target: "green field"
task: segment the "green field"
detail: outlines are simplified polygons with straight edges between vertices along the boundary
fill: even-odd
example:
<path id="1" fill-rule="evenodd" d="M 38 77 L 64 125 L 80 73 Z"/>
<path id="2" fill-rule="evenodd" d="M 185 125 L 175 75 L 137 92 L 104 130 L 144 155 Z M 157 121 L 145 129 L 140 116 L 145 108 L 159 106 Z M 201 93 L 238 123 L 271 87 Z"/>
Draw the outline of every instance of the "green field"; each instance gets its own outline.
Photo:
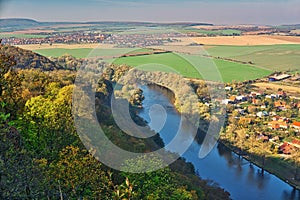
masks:
<path id="1" fill-rule="evenodd" d="M 185 33 L 189 32 L 193 32 L 207 35 L 215 36 L 220 35 L 240 35 L 242 31 L 233 29 L 219 30 L 211 30 L 195 29 L 184 29 L 179 31 Z"/>
<path id="2" fill-rule="evenodd" d="M 269 69 L 274 71 L 278 71 L 299 70 L 300 68 L 300 45 L 270 45 L 266 46 L 218 46 L 211 48 L 207 50 L 210 55 L 217 56 L 225 58 L 231 58 L 236 60 L 248 62 L 251 61 L 255 65 Z"/>
<path id="3" fill-rule="evenodd" d="M 208 51 L 211 55 L 247 61 L 253 61 L 259 67 L 223 60 L 206 58 L 201 56 L 169 53 L 130 57 L 123 57 L 115 60 L 112 58 L 126 53 L 133 52 L 139 52 L 152 51 L 148 49 L 113 48 L 115 49 L 93 49 L 89 48 L 77 49 L 65 49 L 61 48 L 36 50 L 35 52 L 48 57 L 50 56 L 57 57 L 68 54 L 78 58 L 82 58 L 99 56 L 104 58 L 105 61 L 114 63 L 115 64 L 125 64 L 136 67 L 141 66 L 147 70 L 156 70 L 168 72 L 174 71 L 186 77 L 197 78 L 202 78 L 210 80 L 230 82 L 234 80 L 236 81 L 240 81 L 265 77 L 270 74 L 276 69 L 276 66 L 282 66 L 275 62 L 276 58 L 274 58 L 266 52 L 281 52 L 285 48 L 297 52 L 300 47 L 296 45 L 277 45 L 273 46 L 258 46 L 252 47 L 222 46 L 218 46 L 208 49 Z M 296 58 L 291 60 L 292 55 L 286 54 L 281 58 L 280 63 L 285 61 L 298 63 L 300 59 Z M 260 55 L 263 59 L 258 63 Z M 262 55 L 258 54 L 263 51 Z M 221 77 L 217 74 L 221 74 Z"/>
<path id="4" fill-rule="evenodd" d="M 116 56 L 127 53 L 133 51 L 133 49 L 128 48 L 124 48 L 104 49 L 100 49 L 84 48 L 74 49 L 56 48 L 51 48 L 53 49 L 48 49 L 34 50 L 34 52 L 47 57 L 59 57 L 63 55 L 71 55 L 77 58 L 98 57 L 96 56 L 103 57 L 111 57 Z"/>
<path id="5" fill-rule="evenodd" d="M 0 33 L 0 38 L 44 38 L 48 36 L 49 35 L 45 35 L 31 34 L 10 34 Z"/>
<path id="6" fill-rule="evenodd" d="M 253 66 L 236 63 L 227 61 L 205 58 L 200 56 L 190 55 L 179 55 L 172 53 L 166 53 L 164 54 L 160 54 L 143 56 L 127 57 L 117 59 L 112 63 L 117 64 L 126 64 L 130 66 L 138 67 L 143 68 L 149 70 L 149 69 L 162 71 L 166 72 L 170 72 L 175 71 L 185 77 L 195 78 L 199 78 L 209 80 L 229 82 L 234 81 L 232 80 L 240 81 L 259 78 L 269 75 L 272 71 L 259 68 Z"/>

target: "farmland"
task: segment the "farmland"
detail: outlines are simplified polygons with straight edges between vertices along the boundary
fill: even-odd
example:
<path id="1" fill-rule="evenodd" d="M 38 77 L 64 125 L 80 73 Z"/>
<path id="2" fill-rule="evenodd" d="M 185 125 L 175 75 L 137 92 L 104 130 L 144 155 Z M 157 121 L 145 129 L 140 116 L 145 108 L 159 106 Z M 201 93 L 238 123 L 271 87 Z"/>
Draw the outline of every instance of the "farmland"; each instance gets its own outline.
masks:
<path id="1" fill-rule="evenodd" d="M 68 54 L 78 58 L 94 57 L 96 56 L 104 58 L 106 62 L 111 62 L 115 64 L 126 64 L 135 67 L 139 66 L 147 70 L 156 70 L 168 72 L 177 72 L 185 77 L 194 78 L 203 78 L 211 80 L 230 82 L 233 80 L 240 81 L 259 78 L 269 75 L 273 71 L 264 69 L 253 66 L 222 60 L 206 58 L 199 55 L 193 55 L 169 53 L 150 55 L 140 56 L 122 57 L 114 60 L 113 57 L 119 57 L 123 54 L 130 52 L 143 52 L 147 50 L 143 49 L 117 48 L 104 49 L 80 48 L 75 49 L 55 48 L 51 49 L 45 49 L 35 50 L 35 52 L 48 57 L 57 57 Z M 217 73 L 221 74 L 222 78 L 219 77 Z"/>
<path id="2" fill-rule="evenodd" d="M 241 61 L 247 62 L 251 61 L 254 65 L 259 66 L 275 71 L 299 70 L 300 64 L 299 60 L 300 52 L 300 45 L 266 45 L 264 46 L 218 46 L 207 49 L 208 53 L 213 56 L 216 56 L 226 58 L 230 58 Z"/>
<path id="3" fill-rule="evenodd" d="M 299 70 L 299 65 L 300 45 L 294 44 L 286 44 L 282 45 L 268 45 L 246 46 L 225 46 L 215 45 L 203 46 L 212 58 L 205 58 L 200 55 L 196 55 L 198 51 L 198 54 L 206 54 L 198 50 L 203 48 L 201 47 L 190 47 L 186 46 L 186 51 L 193 48 L 193 52 L 186 52 L 178 54 L 169 54 L 141 56 L 121 58 L 114 61 L 112 59 L 137 49 L 131 48 L 115 48 L 103 46 L 105 48 L 97 48 L 90 46 L 92 48 L 62 48 L 40 49 L 34 50 L 35 52 L 48 57 L 50 56 L 57 57 L 67 54 L 73 55 L 74 57 L 79 58 L 93 57 L 97 56 L 111 62 L 118 64 L 125 64 L 133 66 L 138 66 L 149 63 L 158 63 L 166 66 L 170 66 L 179 73 L 187 77 L 199 78 L 200 76 L 196 69 L 181 58 L 184 57 L 190 61 L 192 60 L 194 66 L 203 71 L 211 70 L 207 64 L 204 64 L 207 60 L 214 61 L 224 80 L 224 81 L 229 82 L 233 80 L 239 81 L 251 79 L 261 78 L 275 71 L 295 71 Z M 238 62 L 253 63 L 250 65 L 243 64 Z M 173 50 L 175 49 L 163 48 L 162 49 L 169 50 Z M 158 67 L 151 66 L 156 70 Z M 141 49 L 138 51 L 145 51 L 145 49 Z M 232 61 L 227 60 L 232 58 Z M 163 69 L 165 71 L 169 70 Z"/>
<path id="4" fill-rule="evenodd" d="M 0 33 L 0 38 L 43 38 L 47 37 L 47 35 L 35 34 L 13 34 L 9 33 L 9 34 L 4 33 Z"/>
<path id="5" fill-rule="evenodd" d="M 248 36 L 242 35 L 244 36 L 227 36 L 207 37 L 192 37 L 191 39 L 195 42 L 200 44 L 209 45 L 226 45 L 245 46 L 249 46 L 266 45 L 287 44 L 300 44 L 300 37 L 292 36 L 280 36 L 260 35 L 246 35 Z"/>
<path id="6" fill-rule="evenodd" d="M 192 33 L 197 33 L 210 36 L 225 35 L 240 35 L 242 31 L 233 29 L 215 30 L 208 30 L 192 29 L 185 29 L 183 30 L 179 30 L 180 32 L 187 33 L 194 32 Z"/>
<path id="7" fill-rule="evenodd" d="M 236 63 L 227 61 L 205 58 L 200 56 L 194 55 L 189 55 L 169 53 L 153 55 L 146 56 L 126 57 L 117 59 L 112 63 L 117 64 L 125 64 L 136 67 L 140 67 L 154 70 L 159 70 L 167 72 L 175 71 L 185 77 L 194 78 L 203 78 L 207 80 L 221 81 L 230 82 L 233 80 L 240 81 L 259 78 L 267 75 L 271 73 L 271 71 L 259 68 L 253 66 Z M 219 75 L 220 72 L 221 78 Z"/>
<path id="8" fill-rule="evenodd" d="M 78 48 L 74 49 L 58 48 L 53 48 L 49 49 L 46 49 L 34 50 L 35 52 L 47 57 L 51 57 L 49 56 L 56 57 L 60 57 L 60 56 L 68 54 L 73 56 L 77 58 L 96 57 L 110 57 L 119 56 L 128 52 L 132 51 L 132 49 L 122 48 L 113 48 L 107 49 L 95 48 L 97 49 L 89 48 Z"/>

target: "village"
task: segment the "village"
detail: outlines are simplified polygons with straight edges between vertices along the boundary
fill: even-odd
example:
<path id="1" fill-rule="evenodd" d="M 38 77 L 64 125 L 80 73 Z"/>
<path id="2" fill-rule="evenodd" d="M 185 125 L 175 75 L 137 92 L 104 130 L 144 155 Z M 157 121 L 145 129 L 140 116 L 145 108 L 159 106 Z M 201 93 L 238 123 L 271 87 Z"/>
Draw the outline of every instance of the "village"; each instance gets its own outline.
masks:
<path id="1" fill-rule="evenodd" d="M 66 32 L 62 33 L 58 32 L 54 32 L 46 35 L 41 33 L 34 37 L 29 36 L 25 38 L 19 38 L 12 36 L 3 37 L 3 43 L 11 45 L 18 45 L 39 44 L 41 45 L 46 44 L 51 46 L 53 44 L 94 44 L 98 43 L 107 44 L 112 44 L 119 48 L 130 48 L 150 46 L 160 46 L 166 43 L 174 42 L 178 42 L 178 37 L 187 37 L 179 33 L 161 33 L 129 34 L 117 34 L 104 33 L 96 31 L 86 31 L 82 32 Z"/>
<path id="2" fill-rule="evenodd" d="M 296 95 L 291 96 L 288 92 L 281 88 L 276 91 L 262 90 L 258 88 L 245 87 L 244 89 L 235 89 L 231 86 L 225 87 L 227 98 L 220 103 L 226 105 L 228 115 L 227 139 L 232 140 L 242 139 L 241 143 L 244 144 L 249 140 L 254 140 L 260 143 L 265 143 L 268 148 L 266 150 L 274 154 L 278 154 L 284 157 L 296 154 L 300 149 L 300 98 Z M 271 83 L 284 82 L 292 82 L 299 79 L 298 75 L 280 74 L 281 75 L 271 76 L 265 81 Z M 228 134 L 233 134 L 233 137 L 229 137 Z M 242 131 L 245 134 L 241 134 Z"/>

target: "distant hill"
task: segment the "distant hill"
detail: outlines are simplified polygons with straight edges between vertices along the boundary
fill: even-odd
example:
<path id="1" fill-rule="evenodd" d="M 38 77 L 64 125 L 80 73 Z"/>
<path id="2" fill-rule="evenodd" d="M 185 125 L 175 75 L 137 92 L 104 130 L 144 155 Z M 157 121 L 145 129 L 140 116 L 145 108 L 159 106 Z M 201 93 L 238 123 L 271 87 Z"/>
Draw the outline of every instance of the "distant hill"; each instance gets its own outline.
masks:
<path id="1" fill-rule="evenodd" d="M 23 26 L 34 26 L 39 25 L 39 22 L 36 21 L 31 19 L 12 18 L 8 18 L 10 19 L 0 19 L 0 25 L 2 28 L 2 26 L 6 27 Z"/>
<path id="2" fill-rule="evenodd" d="M 6 45 L 0 45 L 0 54 L 9 55 L 10 55 L 14 56 L 15 60 L 17 64 L 16 64 L 15 68 L 26 69 L 32 69 L 30 68 L 40 69 L 44 71 L 51 71 L 55 69 L 60 69 L 61 67 L 56 64 L 56 63 L 45 57 L 28 50 L 25 50 L 17 47 Z"/>
<path id="3" fill-rule="evenodd" d="M 112 21 L 106 21 L 92 22 L 94 21 L 88 22 L 41 22 L 34 20 L 30 19 L 16 18 L 10 18 L 6 19 L 0 19 L 0 30 L 4 32 L 7 31 L 12 31 L 25 29 L 32 28 L 40 26 L 44 26 L 72 24 L 87 24 L 96 25 L 117 26 L 124 26 L 128 25 L 135 26 L 147 26 L 151 27 L 156 26 L 172 26 L 181 27 L 205 25 L 212 25 L 214 24 L 202 23 L 178 22 L 179 23 L 163 23 L 141 22 L 128 22 L 122 21 L 124 22 Z"/>

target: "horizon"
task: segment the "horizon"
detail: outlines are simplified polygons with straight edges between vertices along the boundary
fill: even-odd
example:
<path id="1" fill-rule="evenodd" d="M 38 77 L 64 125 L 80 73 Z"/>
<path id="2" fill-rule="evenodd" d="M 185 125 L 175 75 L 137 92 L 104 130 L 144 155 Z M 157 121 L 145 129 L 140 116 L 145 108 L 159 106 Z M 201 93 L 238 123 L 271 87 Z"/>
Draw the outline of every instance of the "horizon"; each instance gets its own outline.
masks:
<path id="1" fill-rule="evenodd" d="M 134 0 L 126 0 L 122 1 L 118 0 L 82 0 L 66 1 L 60 2 L 57 0 L 47 2 L 35 0 L 29 0 L 24 2 L 23 0 L 0 0 L 0 18 L 15 18 L 32 19 L 41 22 L 128 22 L 170 23 L 204 23 L 222 25 L 241 25 L 245 24 L 258 25 L 272 25 L 295 24 L 299 24 L 300 12 L 300 2 L 296 0 L 279 0 L 273 1 L 269 0 L 265 1 L 259 0 L 252 1 L 248 0 L 227 0 L 226 2 L 218 0 L 188 0 L 184 2 L 176 0 L 164 0 L 166 1 L 151 0 L 147 2 Z"/>
<path id="2" fill-rule="evenodd" d="M 300 25 L 300 21 L 299 23 L 273 24 L 274 25 L 268 24 L 255 24 L 251 23 L 247 24 L 248 23 L 232 24 L 221 24 L 211 23 L 199 21 L 169 21 L 171 22 L 165 21 L 156 22 L 154 21 L 137 21 L 131 20 L 133 21 L 127 20 L 123 20 L 125 21 L 119 20 L 115 20 L 95 21 L 41 21 L 37 19 L 29 18 L 4 18 L 0 17 L 0 20 L 31 20 L 40 23 L 69 23 L 80 24 L 99 23 L 140 23 L 159 24 L 191 24 L 193 23 L 198 24 L 218 26 L 241 26 L 245 25 L 245 26 L 249 25 L 258 26 L 287 26 Z"/>

